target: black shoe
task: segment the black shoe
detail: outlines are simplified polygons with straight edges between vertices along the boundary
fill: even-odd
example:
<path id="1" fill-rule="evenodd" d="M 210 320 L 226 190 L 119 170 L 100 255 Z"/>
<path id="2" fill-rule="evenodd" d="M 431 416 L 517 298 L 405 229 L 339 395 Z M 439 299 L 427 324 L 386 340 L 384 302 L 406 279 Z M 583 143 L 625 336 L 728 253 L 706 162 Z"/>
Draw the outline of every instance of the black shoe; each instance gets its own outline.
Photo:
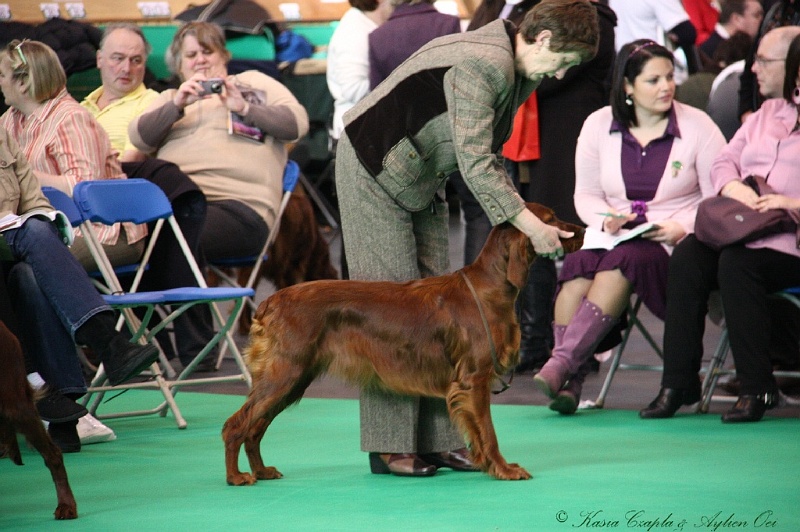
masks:
<path id="1" fill-rule="evenodd" d="M 475 472 L 479 470 L 470 459 L 468 450 L 465 448 L 457 450 L 426 454 L 421 454 L 420 457 L 423 461 L 439 468 L 449 468 L 455 471 Z"/>
<path id="2" fill-rule="evenodd" d="M 44 420 L 53 423 L 61 423 L 71 421 L 75 421 L 89 413 L 86 408 L 65 396 L 56 390 L 49 389 L 46 395 L 36 402 L 36 407 L 40 417 Z"/>
<path id="3" fill-rule="evenodd" d="M 117 335 L 110 342 L 103 355 L 102 359 L 105 371 L 112 386 L 121 384 L 131 379 L 152 365 L 158 358 L 159 353 L 157 348 L 151 344 L 145 345 L 130 343 L 123 335 Z"/>
<path id="4" fill-rule="evenodd" d="M 723 415 L 721 419 L 723 423 L 755 422 L 761 420 L 766 410 L 772 409 L 779 405 L 778 393 L 766 393 L 759 395 L 740 395 L 736 403 L 733 408 Z"/>
<path id="5" fill-rule="evenodd" d="M 63 423 L 50 423 L 48 427 L 48 433 L 56 445 L 61 449 L 62 453 L 78 453 L 81 449 L 81 444 L 77 429 L 77 420 Z"/>
<path id="6" fill-rule="evenodd" d="M 658 395 L 647 407 L 639 412 L 640 419 L 655 419 L 668 418 L 673 416 L 681 406 L 694 404 L 701 399 L 701 392 L 699 388 L 687 389 L 662 388 Z"/>
<path id="7" fill-rule="evenodd" d="M 399 476 L 425 477 L 434 475 L 438 471 L 436 467 L 425 462 L 421 458 L 415 454 L 407 453 L 396 453 L 384 454 L 371 452 L 369 455 L 370 466 L 372 474 L 393 474 Z"/>

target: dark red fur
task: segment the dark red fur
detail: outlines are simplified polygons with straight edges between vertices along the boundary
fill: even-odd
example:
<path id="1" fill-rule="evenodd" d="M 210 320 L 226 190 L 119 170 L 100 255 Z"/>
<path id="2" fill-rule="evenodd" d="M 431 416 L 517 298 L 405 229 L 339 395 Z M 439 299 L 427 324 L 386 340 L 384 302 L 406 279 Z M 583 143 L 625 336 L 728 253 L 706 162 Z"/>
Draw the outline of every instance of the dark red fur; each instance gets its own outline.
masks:
<path id="1" fill-rule="evenodd" d="M 45 429 L 36 409 L 33 397 L 33 392 L 27 381 L 22 350 L 17 339 L 1 321 L 0 324 L 0 458 L 9 457 L 16 465 L 22 465 L 22 461 L 16 433 L 24 435 L 29 443 L 41 454 L 47 467 L 50 471 L 56 488 L 58 504 L 54 514 L 56 519 L 77 519 L 77 505 L 70 487 L 61 451 L 52 440 Z"/>
<path id="2" fill-rule="evenodd" d="M 276 468 L 264 466 L 259 446 L 269 424 L 287 406 L 298 401 L 309 384 L 326 371 L 361 386 L 378 386 L 402 394 L 445 398 L 451 418 L 467 439 L 474 464 L 498 479 L 528 479 L 531 475 L 517 464 L 508 464 L 500 453 L 490 414 L 490 388 L 497 377 L 486 332 L 475 301 L 459 272 L 404 283 L 349 281 L 318 281 L 301 284 L 277 292 L 259 306 L 250 331 L 250 343 L 246 351 L 254 385 L 244 405 L 226 421 L 222 432 L 225 448 L 227 483 L 234 485 L 253 484 L 258 479 L 274 479 L 283 476 Z M 513 305 L 535 255 L 529 239 L 508 222 L 493 229 L 477 261 L 462 269 L 474 287 L 484 310 L 500 367 L 504 371 L 518 364 L 520 333 Z M 527 207 L 545 222 L 576 233 L 575 237 L 562 242 L 567 252 L 582 246 L 582 228 L 558 221 L 551 210 L 535 203 Z M 240 446 L 244 445 L 252 474 L 238 471 Z"/>

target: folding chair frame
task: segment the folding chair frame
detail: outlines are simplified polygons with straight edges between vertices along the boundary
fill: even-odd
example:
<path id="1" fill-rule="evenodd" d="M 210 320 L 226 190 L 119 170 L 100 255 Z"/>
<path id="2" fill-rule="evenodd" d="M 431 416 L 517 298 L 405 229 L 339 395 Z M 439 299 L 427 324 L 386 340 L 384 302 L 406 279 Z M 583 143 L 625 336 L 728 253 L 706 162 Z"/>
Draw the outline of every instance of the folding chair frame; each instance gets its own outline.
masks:
<path id="1" fill-rule="evenodd" d="M 728 375 L 734 376 L 736 373 L 735 369 L 725 369 L 725 364 L 730 349 L 730 345 L 727 327 L 725 327 L 720 338 L 718 345 L 708 367 L 707 373 L 703 382 L 702 393 L 702 399 L 698 409 L 701 414 L 709 411 L 711 401 L 734 402 L 738 399 L 732 396 L 715 396 L 714 392 L 721 376 Z M 785 299 L 800 309 L 800 287 L 794 287 L 773 294 L 773 297 Z M 800 379 L 800 371 L 783 371 L 775 370 L 772 374 L 777 377 L 787 377 Z M 780 404 L 800 405 L 800 401 L 788 397 L 780 393 Z"/>
<path id="2" fill-rule="evenodd" d="M 248 288 L 253 290 L 253 296 L 245 298 L 245 304 L 255 313 L 257 306 L 255 302 L 255 293 L 261 269 L 268 258 L 269 252 L 278 235 L 282 217 L 299 180 L 302 176 L 298 164 L 290 158 L 285 166 L 283 176 L 283 193 L 276 217 L 275 225 L 270 231 L 259 254 L 254 256 L 224 259 L 208 265 L 209 270 L 213 272 L 226 284 L 232 287 Z M 226 268 L 237 268 L 240 267 L 252 267 L 252 271 L 245 285 L 241 287 L 235 277 L 224 270 Z M 225 354 L 225 348 L 220 350 L 216 366 L 219 366 Z M 235 320 L 239 318 L 243 308 L 239 308 L 236 313 Z"/>
<path id="3" fill-rule="evenodd" d="M 617 369 L 630 370 L 657 371 L 663 371 L 663 365 L 649 365 L 621 363 L 621 358 L 628 341 L 631 333 L 634 329 L 638 329 L 642 335 L 659 357 L 663 361 L 663 353 L 661 348 L 638 318 L 638 313 L 642 304 L 642 299 L 636 296 L 632 305 L 629 305 L 626 310 L 628 322 L 628 326 L 623 333 L 621 343 L 615 348 L 611 363 L 603 385 L 596 400 L 594 402 L 593 408 L 600 409 L 604 407 L 606 397 Z"/>
<path id="4" fill-rule="evenodd" d="M 185 385 L 243 381 L 250 387 L 252 382 L 249 372 L 230 331 L 246 297 L 252 297 L 253 291 L 249 289 L 208 288 L 166 198 L 156 185 L 141 179 L 105 180 L 78 183 L 75 188 L 75 202 L 84 217 L 81 227 L 88 246 L 98 265 L 103 277 L 112 293 L 103 297 L 111 306 L 122 311 L 135 340 L 143 343 L 154 338 L 155 334 L 170 324 L 187 309 L 197 304 L 209 304 L 219 331 L 175 380 L 165 380 L 157 363 L 152 366 L 154 382 L 127 383 L 116 386 L 103 386 L 106 378 L 101 366 L 90 386 L 83 403 L 90 406 L 89 411 L 101 419 L 136 416 L 157 413 L 165 416 L 167 409 L 172 410 L 179 428 L 185 428 L 186 423 L 174 399 L 177 388 Z M 155 221 L 155 225 L 134 277 L 130 293 L 125 293 L 91 225 L 92 221 L 109 224 L 124 221 L 139 223 Z M 149 292 L 136 292 L 157 240 L 165 221 L 169 224 L 199 286 Z M 151 211 L 147 217 L 139 219 L 134 216 L 120 216 L 115 219 L 105 219 L 94 213 L 89 196 L 93 187 L 150 187 L 151 192 L 163 198 L 162 206 L 152 208 L 162 210 L 156 214 Z M 106 391 L 135 388 L 158 388 L 166 400 L 154 409 L 99 415 L 95 413 Z M 222 340 L 231 351 L 241 373 L 231 376 L 188 379 L 198 363 Z M 177 306 L 159 325 L 146 332 L 157 305 L 172 305 Z M 216 304 L 220 301 L 234 301 L 234 310 L 226 321 Z M 131 312 L 133 307 L 146 307 L 145 319 L 140 320 Z M 128 198 L 137 196 L 129 189 Z"/>

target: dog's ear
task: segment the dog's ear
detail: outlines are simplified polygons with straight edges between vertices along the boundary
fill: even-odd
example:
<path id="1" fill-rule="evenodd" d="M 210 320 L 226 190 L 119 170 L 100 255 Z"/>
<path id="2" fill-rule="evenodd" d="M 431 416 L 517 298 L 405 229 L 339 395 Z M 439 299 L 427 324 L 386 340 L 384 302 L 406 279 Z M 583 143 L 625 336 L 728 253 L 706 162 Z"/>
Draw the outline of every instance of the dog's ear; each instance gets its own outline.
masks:
<path id="1" fill-rule="evenodd" d="M 519 289 L 523 288 L 526 282 L 530 265 L 534 252 L 533 246 L 528 237 L 519 230 L 513 232 L 513 236 L 509 237 L 508 258 L 508 262 L 506 276 L 507 280 L 514 286 Z"/>

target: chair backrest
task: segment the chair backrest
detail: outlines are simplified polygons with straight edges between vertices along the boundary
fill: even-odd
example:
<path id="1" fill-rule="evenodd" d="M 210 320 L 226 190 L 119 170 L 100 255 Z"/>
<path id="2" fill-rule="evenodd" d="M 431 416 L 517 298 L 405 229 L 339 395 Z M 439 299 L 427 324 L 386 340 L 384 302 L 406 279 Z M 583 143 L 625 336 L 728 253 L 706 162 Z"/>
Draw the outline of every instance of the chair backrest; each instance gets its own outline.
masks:
<path id="1" fill-rule="evenodd" d="M 289 159 L 286 164 L 283 175 L 283 189 L 284 193 L 289 192 L 289 193 L 293 192 L 296 187 L 300 174 L 300 169 L 298 163 L 293 160 Z"/>
<path id="2" fill-rule="evenodd" d="M 149 240 L 138 266 L 130 290 L 134 293 L 137 289 L 164 224 L 169 223 L 178 244 L 200 287 L 208 287 L 173 214 L 170 202 L 165 194 L 156 184 L 144 179 L 131 178 L 129 179 L 85 181 L 78 183 L 74 189 L 74 201 L 86 222 L 82 225 L 89 247 L 108 286 L 112 288 L 112 292 L 121 291 L 119 282 L 89 222 L 97 222 L 108 225 L 120 222 L 145 223 L 156 221 L 152 228 Z"/>
<path id="3" fill-rule="evenodd" d="M 84 220 L 80 211 L 71 197 L 62 191 L 53 187 L 42 187 L 42 191 L 54 208 L 64 213 L 73 227 L 79 226 Z"/>
<path id="4" fill-rule="evenodd" d="M 172 213 L 171 204 L 162 190 L 152 182 L 142 179 L 126 179 L 86 181 L 78 183 L 74 189 L 74 200 L 86 219 L 108 225 L 120 222 L 145 223 L 160 219 L 167 219 Z"/>

